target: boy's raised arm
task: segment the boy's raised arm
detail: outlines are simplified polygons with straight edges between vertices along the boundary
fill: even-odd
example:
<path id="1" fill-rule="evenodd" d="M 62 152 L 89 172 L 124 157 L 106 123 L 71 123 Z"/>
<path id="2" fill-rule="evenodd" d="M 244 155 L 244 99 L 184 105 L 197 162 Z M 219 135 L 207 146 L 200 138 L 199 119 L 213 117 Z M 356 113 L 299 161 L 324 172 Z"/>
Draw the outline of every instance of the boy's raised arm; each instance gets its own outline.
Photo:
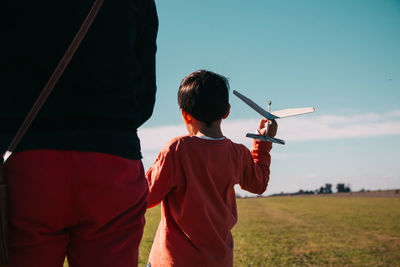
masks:
<path id="1" fill-rule="evenodd" d="M 243 177 L 239 184 L 241 188 L 252 193 L 259 194 L 264 193 L 268 185 L 270 172 L 270 164 L 271 160 L 270 151 L 272 148 L 272 143 L 256 140 L 254 140 L 253 143 L 251 153 L 248 153 L 246 160 L 246 166 L 244 170 Z"/>
<path id="2" fill-rule="evenodd" d="M 243 189 L 256 194 L 262 194 L 266 189 L 268 185 L 270 172 L 270 166 L 271 160 L 270 151 L 272 148 L 272 142 L 266 142 L 254 139 L 251 152 L 251 156 L 248 155 L 246 167 L 244 171 L 244 175 L 240 185 Z M 275 120 L 271 120 L 269 123 L 267 119 L 261 119 L 257 130 L 260 134 L 264 135 L 266 134 L 271 137 L 275 137 L 277 130 L 277 124 Z M 265 127 L 268 122 L 269 127 Z"/>

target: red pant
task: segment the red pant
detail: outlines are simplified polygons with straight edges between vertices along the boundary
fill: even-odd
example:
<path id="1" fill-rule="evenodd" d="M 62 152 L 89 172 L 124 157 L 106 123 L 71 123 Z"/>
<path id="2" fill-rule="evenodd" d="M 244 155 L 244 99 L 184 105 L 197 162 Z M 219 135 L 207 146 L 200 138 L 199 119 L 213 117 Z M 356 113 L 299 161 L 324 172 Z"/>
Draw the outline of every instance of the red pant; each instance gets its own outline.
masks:
<path id="1" fill-rule="evenodd" d="M 138 265 L 138 250 L 145 222 L 144 218 L 148 188 L 144 173 L 142 162 L 138 160 L 131 160 L 112 155 L 89 152 L 46 150 L 35 150 L 13 154 L 6 163 L 4 173 L 8 180 L 9 192 L 10 229 L 9 233 L 10 267 L 24 267 L 28 266 L 53 267 L 62 266 L 66 254 L 71 267 L 106 267 L 130 267 Z"/>

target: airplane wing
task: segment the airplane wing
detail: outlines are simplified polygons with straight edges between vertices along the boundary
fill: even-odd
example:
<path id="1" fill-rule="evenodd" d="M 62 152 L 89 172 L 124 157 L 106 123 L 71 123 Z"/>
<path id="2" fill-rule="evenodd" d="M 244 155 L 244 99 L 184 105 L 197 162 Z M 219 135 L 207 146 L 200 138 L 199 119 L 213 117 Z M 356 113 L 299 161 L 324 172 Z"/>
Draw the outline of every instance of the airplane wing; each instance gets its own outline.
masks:
<path id="1" fill-rule="evenodd" d="M 279 117 L 268 112 L 259 106 L 254 102 L 250 99 L 241 94 L 235 90 L 233 90 L 233 94 L 234 94 L 244 102 L 252 108 L 261 115 L 266 118 L 270 120 L 279 118 Z"/>
<path id="2" fill-rule="evenodd" d="M 272 114 L 280 118 L 288 117 L 293 116 L 304 114 L 311 113 L 315 111 L 315 108 L 313 107 L 309 107 L 305 108 L 297 108 L 280 110 L 271 112 L 271 114 Z"/>
<path id="3" fill-rule="evenodd" d="M 269 136 L 254 134 L 248 133 L 247 132 L 246 137 L 257 139 L 263 141 L 271 142 L 276 143 L 283 145 L 285 144 L 285 141 L 281 139 L 269 137 Z"/>

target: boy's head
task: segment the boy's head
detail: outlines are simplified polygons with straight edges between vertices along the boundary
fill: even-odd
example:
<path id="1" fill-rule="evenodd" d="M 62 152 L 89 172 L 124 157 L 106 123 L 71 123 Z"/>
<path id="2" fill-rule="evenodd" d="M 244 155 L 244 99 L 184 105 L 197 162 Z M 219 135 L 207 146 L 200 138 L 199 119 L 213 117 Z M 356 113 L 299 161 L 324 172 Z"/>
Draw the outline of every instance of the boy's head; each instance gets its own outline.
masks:
<path id="1" fill-rule="evenodd" d="M 229 113 L 229 84 L 227 78 L 210 71 L 203 70 L 199 70 L 190 74 L 183 79 L 180 85 L 178 93 L 178 103 L 181 109 L 193 116 L 197 120 L 205 123 L 209 128 L 213 122 L 222 119 Z"/>

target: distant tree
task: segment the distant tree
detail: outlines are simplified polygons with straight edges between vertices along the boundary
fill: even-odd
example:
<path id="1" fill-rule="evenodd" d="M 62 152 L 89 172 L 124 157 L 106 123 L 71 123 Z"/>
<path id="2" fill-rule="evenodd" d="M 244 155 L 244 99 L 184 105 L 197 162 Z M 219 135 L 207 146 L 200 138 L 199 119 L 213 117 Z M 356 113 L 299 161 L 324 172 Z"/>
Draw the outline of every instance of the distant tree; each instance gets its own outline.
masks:
<path id="1" fill-rule="evenodd" d="M 348 184 L 345 188 L 345 192 L 351 192 L 350 186 Z"/>
<path id="2" fill-rule="evenodd" d="M 297 192 L 293 194 L 297 195 L 301 195 L 314 194 L 315 192 L 311 190 L 305 190 L 301 189 Z"/>
<path id="3" fill-rule="evenodd" d="M 342 192 L 351 192 L 351 190 L 349 186 L 344 186 L 346 185 L 342 183 L 338 183 L 340 184 L 337 184 L 336 189 L 337 187 L 337 192 L 341 193 Z"/>
<path id="4" fill-rule="evenodd" d="M 328 182 L 325 186 L 325 191 L 326 189 L 325 193 L 327 194 L 331 194 L 332 192 L 332 184 L 328 184 Z"/>
<path id="5" fill-rule="evenodd" d="M 332 192 L 332 184 L 327 183 L 326 185 L 325 183 L 325 187 L 321 186 L 319 190 L 317 190 L 315 191 L 319 194 L 331 194 Z"/>
<path id="6" fill-rule="evenodd" d="M 345 185 L 341 183 L 338 183 L 336 187 L 338 193 L 344 192 Z"/>

